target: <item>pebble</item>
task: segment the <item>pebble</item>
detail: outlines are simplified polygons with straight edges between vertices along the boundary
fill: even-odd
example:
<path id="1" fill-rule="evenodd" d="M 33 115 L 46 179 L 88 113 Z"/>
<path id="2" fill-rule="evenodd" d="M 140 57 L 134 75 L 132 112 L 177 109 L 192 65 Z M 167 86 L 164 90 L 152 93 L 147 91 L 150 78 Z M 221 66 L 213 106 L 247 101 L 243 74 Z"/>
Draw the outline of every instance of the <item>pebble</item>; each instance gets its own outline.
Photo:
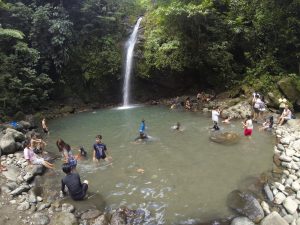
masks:
<path id="1" fill-rule="evenodd" d="M 64 203 L 63 205 L 62 203 L 62 212 L 66 212 L 71 213 L 75 211 L 75 207 L 72 205 L 68 203 Z"/>

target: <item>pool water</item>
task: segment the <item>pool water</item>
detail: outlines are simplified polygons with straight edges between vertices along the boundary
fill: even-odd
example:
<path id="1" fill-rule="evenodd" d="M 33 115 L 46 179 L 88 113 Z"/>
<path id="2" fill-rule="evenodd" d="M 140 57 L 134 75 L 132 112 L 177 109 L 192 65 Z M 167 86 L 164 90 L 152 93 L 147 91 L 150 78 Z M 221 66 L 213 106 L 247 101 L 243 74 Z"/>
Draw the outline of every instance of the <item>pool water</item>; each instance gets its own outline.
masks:
<path id="1" fill-rule="evenodd" d="M 192 224 L 196 221 L 206 221 L 212 218 L 223 218 L 232 214 L 226 206 L 226 197 L 232 190 L 237 189 L 241 181 L 249 176 L 258 176 L 263 172 L 272 169 L 272 148 L 274 139 L 270 133 L 258 131 L 258 124 L 254 128 L 253 135 L 250 140 L 244 137 L 241 122 L 237 121 L 227 125 L 221 125 L 221 132 L 230 131 L 238 133 L 242 136 L 237 144 L 229 145 L 224 145 L 212 142 L 209 138 L 212 125 L 210 114 L 176 111 L 171 111 L 164 107 L 152 106 L 145 106 L 124 110 L 108 109 L 91 112 L 83 112 L 49 122 L 50 135 L 47 140 L 48 142 L 47 151 L 59 153 L 54 142 L 60 137 L 73 147 L 84 146 L 88 153 L 88 160 L 79 161 L 77 168 L 82 180 L 89 179 L 89 199 L 79 202 L 76 206 L 93 204 L 102 210 L 126 206 L 132 209 L 140 209 L 144 211 L 146 219 L 145 224 Z M 108 153 L 113 159 L 111 164 L 103 161 L 98 164 L 92 163 L 92 146 L 98 133 L 103 136 L 103 142 L 107 145 Z M 139 124 L 142 118 L 146 120 L 147 134 L 151 136 L 148 142 L 137 143 L 133 141 L 138 135 Z M 59 171 L 58 176 L 52 177 L 58 182 L 50 182 L 59 190 L 63 173 Z M 180 132 L 170 129 L 176 122 L 180 122 L 184 130 Z M 57 160 L 56 165 L 59 170 L 61 161 Z"/>

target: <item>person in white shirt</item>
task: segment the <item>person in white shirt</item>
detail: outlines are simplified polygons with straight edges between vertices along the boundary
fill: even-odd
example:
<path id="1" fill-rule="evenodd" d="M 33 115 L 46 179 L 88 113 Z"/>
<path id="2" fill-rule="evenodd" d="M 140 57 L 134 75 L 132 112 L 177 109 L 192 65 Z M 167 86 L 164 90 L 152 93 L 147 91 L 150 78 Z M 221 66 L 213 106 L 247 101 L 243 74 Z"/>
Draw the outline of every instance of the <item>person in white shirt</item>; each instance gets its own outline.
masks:
<path id="1" fill-rule="evenodd" d="M 219 118 L 220 114 L 220 110 L 219 107 L 214 107 L 212 111 L 212 120 L 214 125 L 213 128 L 215 131 L 217 130 L 221 130 L 220 129 L 218 126 Z"/>
<path id="2" fill-rule="evenodd" d="M 288 120 L 290 120 L 292 118 L 292 114 L 290 109 L 289 109 L 288 105 L 285 105 L 285 108 L 282 113 L 279 119 L 278 125 L 281 125 Z"/>
<path id="3" fill-rule="evenodd" d="M 253 106 L 254 112 L 253 117 L 253 121 L 257 121 L 260 117 L 260 112 L 261 112 L 260 110 L 262 105 L 264 104 L 260 98 L 261 97 L 257 94 L 256 94 L 252 101 L 254 105 Z"/>
<path id="4" fill-rule="evenodd" d="M 250 137 L 251 137 L 253 129 L 253 125 L 251 117 L 248 115 L 247 114 L 246 119 L 244 122 L 242 122 L 244 129 L 244 135 Z"/>

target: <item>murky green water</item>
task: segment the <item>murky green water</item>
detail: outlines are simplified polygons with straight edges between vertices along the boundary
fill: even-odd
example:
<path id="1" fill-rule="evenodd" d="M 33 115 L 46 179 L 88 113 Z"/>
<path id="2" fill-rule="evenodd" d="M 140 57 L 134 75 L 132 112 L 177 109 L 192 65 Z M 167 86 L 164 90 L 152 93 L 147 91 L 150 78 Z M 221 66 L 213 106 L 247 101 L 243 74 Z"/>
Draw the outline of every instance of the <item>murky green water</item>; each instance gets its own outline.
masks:
<path id="1" fill-rule="evenodd" d="M 272 147 L 274 138 L 268 133 L 258 131 L 258 126 L 255 127 L 253 137 L 250 141 L 242 136 L 242 128 L 240 120 L 230 125 L 223 125 L 223 131 L 234 131 L 241 134 L 241 139 L 238 144 L 226 146 L 211 142 L 209 138 L 211 123 L 210 114 L 176 112 L 160 107 L 141 107 L 128 110 L 119 110 L 111 109 L 82 113 L 52 121 L 49 125 L 51 133 L 48 139 L 48 151 L 58 151 L 54 143 L 59 136 L 72 146 L 83 145 L 90 155 L 88 160 L 79 162 L 77 169 L 83 179 L 88 179 L 90 183 L 89 189 L 91 198 L 76 205 L 95 204 L 101 208 L 115 208 L 125 205 L 133 209 L 145 209 L 148 224 L 172 224 L 184 221 L 185 225 L 191 223 L 196 219 L 203 221 L 215 217 L 227 217 L 230 213 L 225 204 L 227 194 L 238 187 L 239 183 L 248 176 L 257 176 L 272 167 Z M 96 166 L 92 161 L 92 145 L 97 134 L 103 134 L 103 141 L 107 146 L 110 154 L 113 158 L 113 163 L 110 167 L 105 161 Z M 142 118 L 146 119 L 147 132 L 154 140 L 143 144 L 134 144 L 133 140 L 138 134 L 139 123 Z M 169 128 L 178 121 L 186 128 L 183 132 L 175 132 Z M 57 179 L 57 189 L 59 189 L 61 175 L 51 179 Z M 144 169 L 144 174 L 136 172 L 140 168 Z M 58 169 L 61 162 L 57 162 Z"/>

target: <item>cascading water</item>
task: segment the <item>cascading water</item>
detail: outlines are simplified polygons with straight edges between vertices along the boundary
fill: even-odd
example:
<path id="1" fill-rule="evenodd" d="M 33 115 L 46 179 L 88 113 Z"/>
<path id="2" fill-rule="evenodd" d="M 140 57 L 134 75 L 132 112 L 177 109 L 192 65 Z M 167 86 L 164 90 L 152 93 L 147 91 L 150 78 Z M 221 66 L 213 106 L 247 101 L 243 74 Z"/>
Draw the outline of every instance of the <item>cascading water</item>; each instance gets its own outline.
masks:
<path id="1" fill-rule="evenodd" d="M 129 106 L 130 94 L 129 96 L 130 88 L 130 79 L 132 67 L 133 57 L 133 53 L 135 45 L 137 40 L 137 36 L 140 23 L 142 19 L 142 17 L 140 17 L 137 22 L 130 37 L 126 43 L 127 52 L 126 54 L 126 58 L 125 71 L 123 87 L 123 104 L 122 108 L 128 108 Z"/>

